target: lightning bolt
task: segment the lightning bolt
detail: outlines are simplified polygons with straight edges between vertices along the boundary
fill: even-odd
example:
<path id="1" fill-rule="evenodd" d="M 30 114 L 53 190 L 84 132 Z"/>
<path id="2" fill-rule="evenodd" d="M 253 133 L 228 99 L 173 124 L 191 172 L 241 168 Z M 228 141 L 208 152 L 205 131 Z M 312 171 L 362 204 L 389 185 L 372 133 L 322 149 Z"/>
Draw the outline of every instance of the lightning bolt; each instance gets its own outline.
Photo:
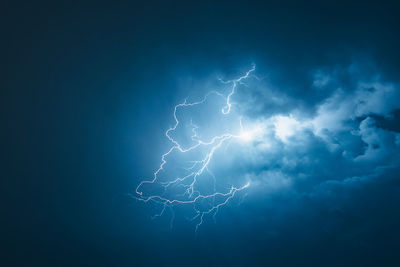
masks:
<path id="1" fill-rule="evenodd" d="M 215 217 L 221 207 L 225 205 L 234 197 L 236 193 L 249 187 L 250 183 L 248 182 L 238 187 L 232 185 L 223 192 L 217 191 L 215 184 L 217 180 L 215 176 L 209 169 L 209 165 L 213 158 L 216 151 L 224 144 L 236 138 L 243 138 L 246 134 L 244 131 L 241 117 L 239 118 L 240 124 L 240 133 L 232 133 L 228 132 L 213 137 L 208 140 L 201 140 L 197 132 L 199 128 L 191 119 L 190 124 L 192 134 L 190 139 L 195 143 L 187 148 L 170 135 L 176 130 L 180 123 L 177 114 L 179 110 L 190 107 L 198 106 L 207 102 L 208 98 L 212 95 L 222 98 L 225 104 L 221 111 L 223 115 L 230 114 L 232 105 L 231 100 L 237 89 L 238 85 L 243 84 L 245 80 L 249 78 L 256 68 L 254 63 L 252 67 L 240 77 L 236 79 L 226 81 L 218 79 L 222 83 L 230 86 L 229 94 L 225 95 L 217 91 L 211 91 L 205 95 L 203 99 L 196 102 L 188 102 L 186 98 L 183 103 L 177 104 L 174 108 L 173 116 L 175 122 L 173 126 L 166 130 L 165 135 L 172 144 L 169 150 L 161 156 L 161 162 L 151 179 L 140 182 L 135 191 L 136 193 L 135 198 L 144 202 L 154 202 L 162 205 L 161 212 L 152 217 L 161 217 L 167 208 L 171 208 L 175 205 L 192 205 L 195 215 L 190 219 L 193 221 L 197 220 L 195 231 L 201 226 L 204 220 L 204 216 L 211 214 Z M 185 154 L 201 149 L 207 149 L 205 155 L 199 160 L 191 161 L 191 166 L 185 169 L 185 175 L 171 177 L 164 181 L 160 180 L 160 174 L 164 169 L 168 162 L 168 158 L 171 154 L 176 152 Z M 198 181 L 206 171 L 214 180 L 213 193 L 206 194 L 202 194 L 198 188 Z M 156 185 L 161 187 L 161 192 L 153 194 L 150 192 L 147 194 L 143 193 L 145 185 Z M 171 194 L 172 188 L 182 190 L 180 194 L 175 193 Z M 201 203 L 207 203 L 206 208 L 202 207 Z"/>

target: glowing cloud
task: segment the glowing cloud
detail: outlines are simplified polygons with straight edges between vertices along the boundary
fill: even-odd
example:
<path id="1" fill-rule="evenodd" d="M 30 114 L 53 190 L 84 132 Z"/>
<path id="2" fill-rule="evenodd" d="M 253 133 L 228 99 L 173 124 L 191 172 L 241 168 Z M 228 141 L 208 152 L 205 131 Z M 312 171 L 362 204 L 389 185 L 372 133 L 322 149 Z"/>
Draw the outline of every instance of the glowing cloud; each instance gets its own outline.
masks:
<path id="1" fill-rule="evenodd" d="M 280 115 L 275 117 L 274 128 L 275 126 L 275 136 L 284 142 L 288 142 L 288 138 L 294 135 L 297 131 L 301 130 L 302 126 L 302 124 L 294 118 L 291 116 L 282 116 Z"/>

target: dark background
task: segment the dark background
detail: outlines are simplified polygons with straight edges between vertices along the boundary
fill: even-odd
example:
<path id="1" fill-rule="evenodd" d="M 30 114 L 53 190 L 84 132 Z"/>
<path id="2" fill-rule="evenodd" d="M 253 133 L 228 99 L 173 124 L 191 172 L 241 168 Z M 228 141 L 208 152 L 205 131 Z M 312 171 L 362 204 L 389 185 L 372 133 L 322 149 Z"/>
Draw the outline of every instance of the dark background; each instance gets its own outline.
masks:
<path id="1" fill-rule="evenodd" d="M 169 228 L 168 222 L 150 220 L 153 210 L 125 196 L 135 188 L 141 177 L 148 176 L 159 162 L 159 156 L 168 146 L 162 133 L 171 123 L 168 116 L 174 104 L 183 99 L 190 89 L 181 87 L 179 78 L 189 74 L 200 80 L 216 71 L 230 73 L 255 61 L 262 69 L 277 73 L 274 81 L 285 87 L 296 86 L 295 94 L 307 94 L 302 77 L 307 76 L 310 69 L 325 65 L 348 64 L 356 57 L 369 57 L 389 80 L 398 81 L 400 70 L 400 22 L 399 7 L 396 1 L 320 1 L 316 2 L 250 1 L 132 1 L 122 2 L 86 1 L 82 2 L 2 1 L 0 6 L 1 52 L 0 106 L 1 110 L 1 236 L 2 244 L 0 266 L 230 266 L 234 265 L 249 266 L 399 266 L 399 209 L 400 191 L 396 172 L 389 174 L 387 181 L 353 193 L 354 201 L 346 204 L 344 210 L 326 212 L 321 206 L 304 207 L 286 215 L 285 223 L 275 225 L 283 234 L 277 237 L 255 218 L 222 219 L 221 224 L 206 226 L 205 232 L 196 237 L 188 226 Z M 339 228 L 322 228 L 322 222 L 327 218 L 344 221 Z M 276 217 L 265 208 L 265 217 Z"/>

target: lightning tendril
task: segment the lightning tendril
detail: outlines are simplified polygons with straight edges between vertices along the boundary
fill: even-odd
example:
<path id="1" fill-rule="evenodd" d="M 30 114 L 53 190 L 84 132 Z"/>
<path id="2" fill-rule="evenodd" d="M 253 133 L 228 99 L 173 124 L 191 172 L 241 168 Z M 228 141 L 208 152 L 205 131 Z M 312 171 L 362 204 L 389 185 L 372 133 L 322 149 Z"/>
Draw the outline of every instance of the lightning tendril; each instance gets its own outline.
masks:
<path id="1" fill-rule="evenodd" d="M 135 198 L 144 202 L 154 202 L 162 205 L 161 211 L 152 218 L 162 216 L 167 208 L 172 208 L 176 205 L 192 205 L 195 215 L 189 220 L 197 221 L 195 229 L 196 232 L 203 222 L 206 215 L 211 214 L 215 217 L 221 207 L 225 205 L 234 197 L 236 193 L 249 187 L 251 183 L 247 182 L 240 186 L 231 186 L 224 191 L 217 191 L 215 186 L 217 179 L 209 168 L 210 163 L 212 160 L 216 151 L 224 144 L 233 139 L 238 138 L 246 139 L 247 135 L 243 128 L 241 118 L 239 118 L 240 122 L 240 133 L 233 133 L 227 132 L 213 137 L 208 140 L 201 140 L 197 131 L 200 127 L 190 121 L 191 134 L 190 139 L 194 144 L 188 147 L 186 147 L 176 140 L 172 135 L 180 124 L 180 120 L 178 119 L 177 112 L 185 108 L 197 106 L 205 103 L 211 95 L 221 97 L 225 103 L 221 110 L 222 115 L 230 114 L 232 105 L 231 98 L 235 93 L 239 84 L 243 84 L 244 81 L 249 78 L 256 68 L 254 63 L 252 67 L 240 77 L 236 79 L 226 81 L 219 79 L 222 83 L 230 86 L 230 90 L 228 94 L 223 94 L 217 91 L 211 91 L 204 96 L 202 100 L 195 102 L 188 102 L 186 98 L 183 103 L 177 104 L 174 108 L 173 116 L 175 122 L 173 126 L 166 130 L 165 135 L 172 144 L 168 151 L 161 156 L 161 162 L 151 179 L 141 181 L 135 190 L 136 194 Z M 160 174 L 165 168 L 168 161 L 168 157 L 175 152 L 183 154 L 193 152 L 204 148 L 206 152 L 200 160 L 191 161 L 191 166 L 185 169 L 185 174 L 169 177 L 166 181 L 160 180 Z M 213 178 L 214 182 L 212 193 L 203 194 L 198 187 L 199 180 L 205 172 Z M 145 190 L 146 185 L 156 185 L 161 188 L 160 192 L 155 193 Z M 179 194 L 175 193 L 171 195 L 168 191 L 172 188 L 178 188 L 183 192 Z M 200 204 L 208 202 L 205 208 Z"/>

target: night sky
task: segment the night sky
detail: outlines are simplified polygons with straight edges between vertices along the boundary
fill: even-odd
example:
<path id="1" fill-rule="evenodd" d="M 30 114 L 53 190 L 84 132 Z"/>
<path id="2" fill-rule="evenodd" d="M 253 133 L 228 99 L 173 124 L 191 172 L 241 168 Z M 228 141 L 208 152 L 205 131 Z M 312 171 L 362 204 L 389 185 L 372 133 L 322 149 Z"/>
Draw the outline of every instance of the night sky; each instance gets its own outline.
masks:
<path id="1" fill-rule="evenodd" d="M 0 28 L 1 190 L 1 266 L 400 266 L 400 5 L 394 1 L 194 1 L 7 1 L 0 3 Z M 248 79 L 239 84 L 232 98 L 232 118 L 227 119 L 219 112 L 221 103 L 214 99 L 195 108 L 178 111 L 179 119 L 188 125 L 190 119 L 196 120 L 199 135 L 206 139 L 238 124 L 236 118 L 243 117 L 244 126 L 256 126 L 262 132 L 250 140 L 233 141 L 216 152 L 210 167 L 223 192 L 229 192 L 228 185 L 241 186 L 250 184 L 217 211 L 217 215 L 208 214 L 197 230 L 192 207 L 168 206 L 164 215 L 152 219 L 164 206 L 158 202 L 143 202 L 135 191 L 141 181 L 150 179 L 160 164 L 162 155 L 173 146 L 164 133 L 174 125 L 174 106 L 185 101 L 197 101 L 213 89 L 227 95 L 230 85 L 222 82 L 236 79 L 257 66 Z M 190 160 L 188 155 L 171 155 L 165 175 L 182 171 L 181 163 Z M 174 138 L 187 143 L 192 129 L 183 126 L 174 132 Z M 201 179 L 200 190 L 212 190 L 211 180 L 206 175 Z M 145 187 L 146 194 L 156 194 L 158 189 Z"/>

